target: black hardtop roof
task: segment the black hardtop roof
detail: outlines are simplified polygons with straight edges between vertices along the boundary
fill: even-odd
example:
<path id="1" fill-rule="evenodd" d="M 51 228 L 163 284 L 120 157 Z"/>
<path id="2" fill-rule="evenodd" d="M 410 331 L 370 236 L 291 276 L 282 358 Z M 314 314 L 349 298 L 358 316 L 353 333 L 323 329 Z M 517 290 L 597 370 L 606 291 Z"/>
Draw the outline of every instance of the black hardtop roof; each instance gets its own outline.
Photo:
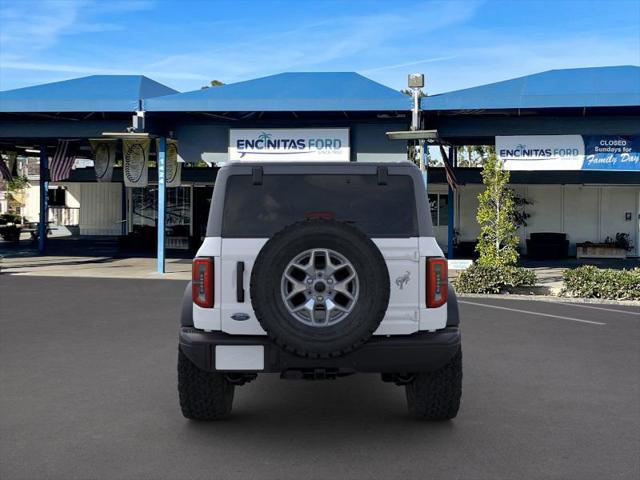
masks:
<path id="1" fill-rule="evenodd" d="M 328 174 L 344 174 L 348 173 L 357 174 L 375 174 L 379 167 L 386 168 L 389 174 L 419 174 L 419 169 L 412 162 L 406 161 L 383 162 L 275 162 L 231 162 L 226 164 L 222 167 L 221 172 L 225 171 L 231 174 L 250 174 L 254 168 L 261 168 L 265 174 L 303 174 L 307 173 Z"/>
<path id="2" fill-rule="evenodd" d="M 231 162 L 226 164 L 219 170 L 214 189 L 207 229 L 207 237 L 220 237 L 222 233 L 222 226 L 226 196 L 227 182 L 231 177 L 250 175 L 255 176 L 253 185 L 262 185 L 262 175 L 337 175 L 378 175 L 379 185 L 386 185 L 385 176 L 406 176 L 411 177 L 416 205 L 418 224 L 418 232 L 421 237 L 433 237 L 430 209 L 427 199 L 423 177 L 418 167 L 410 161 L 386 162 L 285 162 Z M 354 194 L 359 193 L 354 188 Z"/>

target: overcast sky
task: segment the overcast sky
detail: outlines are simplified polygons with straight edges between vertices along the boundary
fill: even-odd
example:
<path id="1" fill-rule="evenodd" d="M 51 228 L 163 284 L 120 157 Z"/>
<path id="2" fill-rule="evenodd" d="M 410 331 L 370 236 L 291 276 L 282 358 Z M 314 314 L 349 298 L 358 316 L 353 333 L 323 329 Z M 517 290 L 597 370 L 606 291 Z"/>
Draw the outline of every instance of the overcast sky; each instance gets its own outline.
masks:
<path id="1" fill-rule="evenodd" d="M 181 91 L 196 90 L 214 78 L 229 83 L 286 71 L 356 71 L 399 90 L 405 86 L 407 72 L 424 72 L 427 77 L 427 92 L 431 94 L 493 82 L 550 69 L 591 66 L 640 64 L 640 0 L 576 1 L 397 1 L 249 1 L 89 0 L 0 0 L 0 90 L 95 74 L 143 74 Z"/>

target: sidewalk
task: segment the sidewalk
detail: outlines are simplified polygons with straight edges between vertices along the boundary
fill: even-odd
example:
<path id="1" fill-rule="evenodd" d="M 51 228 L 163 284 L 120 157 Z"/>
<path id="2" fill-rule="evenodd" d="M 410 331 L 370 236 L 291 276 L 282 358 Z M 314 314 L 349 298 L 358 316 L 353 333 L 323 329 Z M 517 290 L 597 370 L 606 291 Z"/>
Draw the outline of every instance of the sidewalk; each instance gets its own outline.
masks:
<path id="1" fill-rule="evenodd" d="M 189 280 L 191 276 L 191 259 L 166 259 L 166 274 L 157 274 L 156 269 L 156 258 L 143 257 L 122 258 L 107 256 L 40 256 L 26 252 L 22 255 L 2 258 L 0 254 L 0 273 L 23 275 L 113 278 L 127 278 Z M 557 295 L 562 287 L 562 274 L 565 269 L 588 263 L 586 262 L 577 263 L 574 259 L 564 262 L 559 262 L 554 265 L 547 262 L 527 262 L 523 265 L 533 270 L 537 277 L 537 286 L 523 289 L 522 294 Z M 603 268 L 632 268 L 640 266 L 638 259 L 627 259 L 622 263 L 609 260 L 588 262 Z M 452 270 L 448 273 L 450 279 L 456 278 L 460 271 Z"/>
<path id="2" fill-rule="evenodd" d="M 129 258 L 57 256 L 21 256 L 23 257 L 0 258 L 0 273 L 5 274 L 40 276 L 73 277 L 118 278 L 189 280 L 191 276 L 191 260 L 185 259 L 166 259 L 166 274 L 160 274 L 156 272 L 156 258 Z"/>

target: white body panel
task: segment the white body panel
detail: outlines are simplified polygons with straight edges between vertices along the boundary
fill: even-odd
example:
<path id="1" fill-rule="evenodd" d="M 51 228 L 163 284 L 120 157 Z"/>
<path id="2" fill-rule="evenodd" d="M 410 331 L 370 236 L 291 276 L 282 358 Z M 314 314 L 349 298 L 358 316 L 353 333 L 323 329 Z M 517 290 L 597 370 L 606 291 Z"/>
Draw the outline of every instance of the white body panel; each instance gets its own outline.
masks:
<path id="1" fill-rule="evenodd" d="M 436 330 L 446 327 L 447 313 L 446 304 L 439 308 L 426 309 L 426 257 L 437 257 L 444 256 L 434 237 L 413 237 L 411 238 L 395 238 L 373 239 L 385 259 L 390 276 L 390 296 L 388 309 L 384 318 L 374 335 L 398 335 L 414 333 L 420 330 Z M 251 304 L 250 291 L 250 280 L 252 268 L 257 256 L 268 239 L 238 239 L 206 238 L 196 256 L 214 258 L 214 275 L 215 281 L 214 302 L 215 308 L 204 309 L 194 305 L 193 318 L 195 327 L 209 331 L 218 330 L 231 334 L 242 335 L 266 335 L 256 318 Z M 236 266 L 241 260 L 245 265 L 243 281 L 245 292 L 245 301 L 241 303 L 237 302 L 236 284 Z M 232 319 L 232 315 L 240 313 L 247 315 L 248 319 L 240 321 Z"/>

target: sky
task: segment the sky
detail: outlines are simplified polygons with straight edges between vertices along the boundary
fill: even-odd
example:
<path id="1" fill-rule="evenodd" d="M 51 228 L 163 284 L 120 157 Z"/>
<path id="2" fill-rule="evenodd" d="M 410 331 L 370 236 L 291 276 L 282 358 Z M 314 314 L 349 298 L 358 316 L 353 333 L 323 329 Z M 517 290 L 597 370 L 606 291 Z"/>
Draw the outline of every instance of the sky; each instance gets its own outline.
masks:
<path id="1" fill-rule="evenodd" d="M 387 0 L 263 1 L 75 0 L 0 0 L 0 91 L 94 74 L 142 74 L 181 91 L 195 90 L 215 79 L 230 83 L 287 71 L 355 71 L 398 90 L 405 87 L 407 73 L 420 72 L 426 75 L 426 93 L 433 94 L 484 84 L 552 69 L 612 65 L 640 65 L 640 0 L 577 1 L 569 0 L 539 1 L 518 0 L 420 1 Z"/>

